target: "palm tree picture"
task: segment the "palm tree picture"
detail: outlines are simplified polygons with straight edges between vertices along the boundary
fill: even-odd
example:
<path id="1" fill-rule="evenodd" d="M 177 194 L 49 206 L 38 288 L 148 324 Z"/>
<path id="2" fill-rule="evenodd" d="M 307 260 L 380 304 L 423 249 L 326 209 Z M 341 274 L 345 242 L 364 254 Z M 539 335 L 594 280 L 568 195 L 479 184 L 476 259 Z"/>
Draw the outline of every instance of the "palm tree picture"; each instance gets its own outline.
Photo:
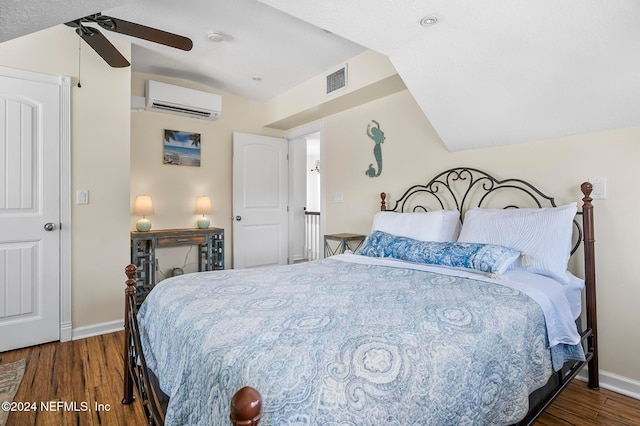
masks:
<path id="1" fill-rule="evenodd" d="M 165 129 L 164 134 L 164 164 L 190 166 L 200 166 L 201 150 L 201 134 L 197 133 Z"/>

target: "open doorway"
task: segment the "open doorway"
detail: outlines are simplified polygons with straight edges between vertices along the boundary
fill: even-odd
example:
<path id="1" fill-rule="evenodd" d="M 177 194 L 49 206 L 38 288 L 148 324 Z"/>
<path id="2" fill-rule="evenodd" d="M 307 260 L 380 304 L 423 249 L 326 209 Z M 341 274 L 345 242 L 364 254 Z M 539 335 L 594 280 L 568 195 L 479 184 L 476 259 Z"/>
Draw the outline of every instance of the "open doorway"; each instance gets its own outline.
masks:
<path id="1" fill-rule="evenodd" d="M 322 244 L 320 232 L 321 202 L 321 181 L 320 176 L 321 172 L 320 151 L 320 134 L 319 132 L 306 137 L 306 198 L 305 221 L 305 251 L 307 260 L 315 260 L 320 258 Z"/>
<path id="2" fill-rule="evenodd" d="M 291 201 L 290 218 L 291 222 L 290 229 L 290 258 L 292 263 L 320 259 L 323 255 L 322 227 L 323 222 L 322 209 L 322 174 L 321 147 L 322 131 L 317 129 L 308 129 L 307 132 L 301 132 L 289 139 L 290 167 L 290 195 Z"/>

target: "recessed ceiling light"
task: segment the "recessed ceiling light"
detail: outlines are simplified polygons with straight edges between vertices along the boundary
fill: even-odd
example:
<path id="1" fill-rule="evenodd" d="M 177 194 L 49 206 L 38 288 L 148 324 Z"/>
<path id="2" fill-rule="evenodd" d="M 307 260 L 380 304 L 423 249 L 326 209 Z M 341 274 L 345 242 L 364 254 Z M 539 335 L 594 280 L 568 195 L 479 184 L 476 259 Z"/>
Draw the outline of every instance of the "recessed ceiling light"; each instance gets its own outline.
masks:
<path id="1" fill-rule="evenodd" d="M 224 34 L 220 32 L 213 31 L 209 31 L 207 34 L 207 37 L 210 41 L 215 42 L 222 42 L 225 38 L 225 34 Z"/>
<path id="2" fill-rule="evenodd" d="M 423 26 L 429 26 L 433 25 L 437 23 L 438 19 L 436 16 L 430 15 L 432 16 L 427 16 L 421 19 L 420 21 L 420 25 Z"/>

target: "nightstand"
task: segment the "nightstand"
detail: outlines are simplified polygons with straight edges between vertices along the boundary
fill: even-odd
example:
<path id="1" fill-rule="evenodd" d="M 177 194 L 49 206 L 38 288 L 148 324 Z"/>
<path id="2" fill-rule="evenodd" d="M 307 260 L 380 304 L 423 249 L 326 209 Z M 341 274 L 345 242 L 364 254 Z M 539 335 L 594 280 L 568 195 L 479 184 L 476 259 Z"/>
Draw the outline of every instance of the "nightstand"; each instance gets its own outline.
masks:
<path id="1" fill-rule="evenodd" d="M 366 237 L 366 235 L 349 233 L 339 233 L 335 234 L 324 234 L 324 242 L 325 258 L 337 254 L 343 253 L 347 250 L 354 251 L 358 249 Z M 335 247 L 332 247 L 332 242 L 334 243 Z"/>

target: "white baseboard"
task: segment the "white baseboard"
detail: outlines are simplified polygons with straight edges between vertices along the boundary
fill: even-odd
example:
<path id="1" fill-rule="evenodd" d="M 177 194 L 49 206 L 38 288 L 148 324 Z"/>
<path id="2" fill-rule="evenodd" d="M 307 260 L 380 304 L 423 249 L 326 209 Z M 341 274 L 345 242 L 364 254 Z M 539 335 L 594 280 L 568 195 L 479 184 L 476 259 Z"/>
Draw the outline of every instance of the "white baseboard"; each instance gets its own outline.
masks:
<path id="1" fill-rule="evenodd" d="M 599 375 L 599 379 L 600 387 L 636 399 L 640 400 L 640 382 L 629 378 L 605 371 L 600 370 Z M 576 377 L 580 380 L 587 382 L 588 380 L 588 369 L 586 365 Z"/>
<path id="2" fill-rule="evenodd" d="M 72 339 L 74 340 L 100 335 L 120 331 L 124 329 L 124 324 L 122 319 L 113 321 L 95 324 L 92 325 L 74 328 L 72 332 Z"/>
<path id="3" fill-rule="evenodd" d="M 66 342 L 72 340 L 72 335 L 73 333 L 72 326 L 71 322 L 65 322 L 67 323 L 62 323 L 60 327 L 60 341 L 62 342 Z"/>

